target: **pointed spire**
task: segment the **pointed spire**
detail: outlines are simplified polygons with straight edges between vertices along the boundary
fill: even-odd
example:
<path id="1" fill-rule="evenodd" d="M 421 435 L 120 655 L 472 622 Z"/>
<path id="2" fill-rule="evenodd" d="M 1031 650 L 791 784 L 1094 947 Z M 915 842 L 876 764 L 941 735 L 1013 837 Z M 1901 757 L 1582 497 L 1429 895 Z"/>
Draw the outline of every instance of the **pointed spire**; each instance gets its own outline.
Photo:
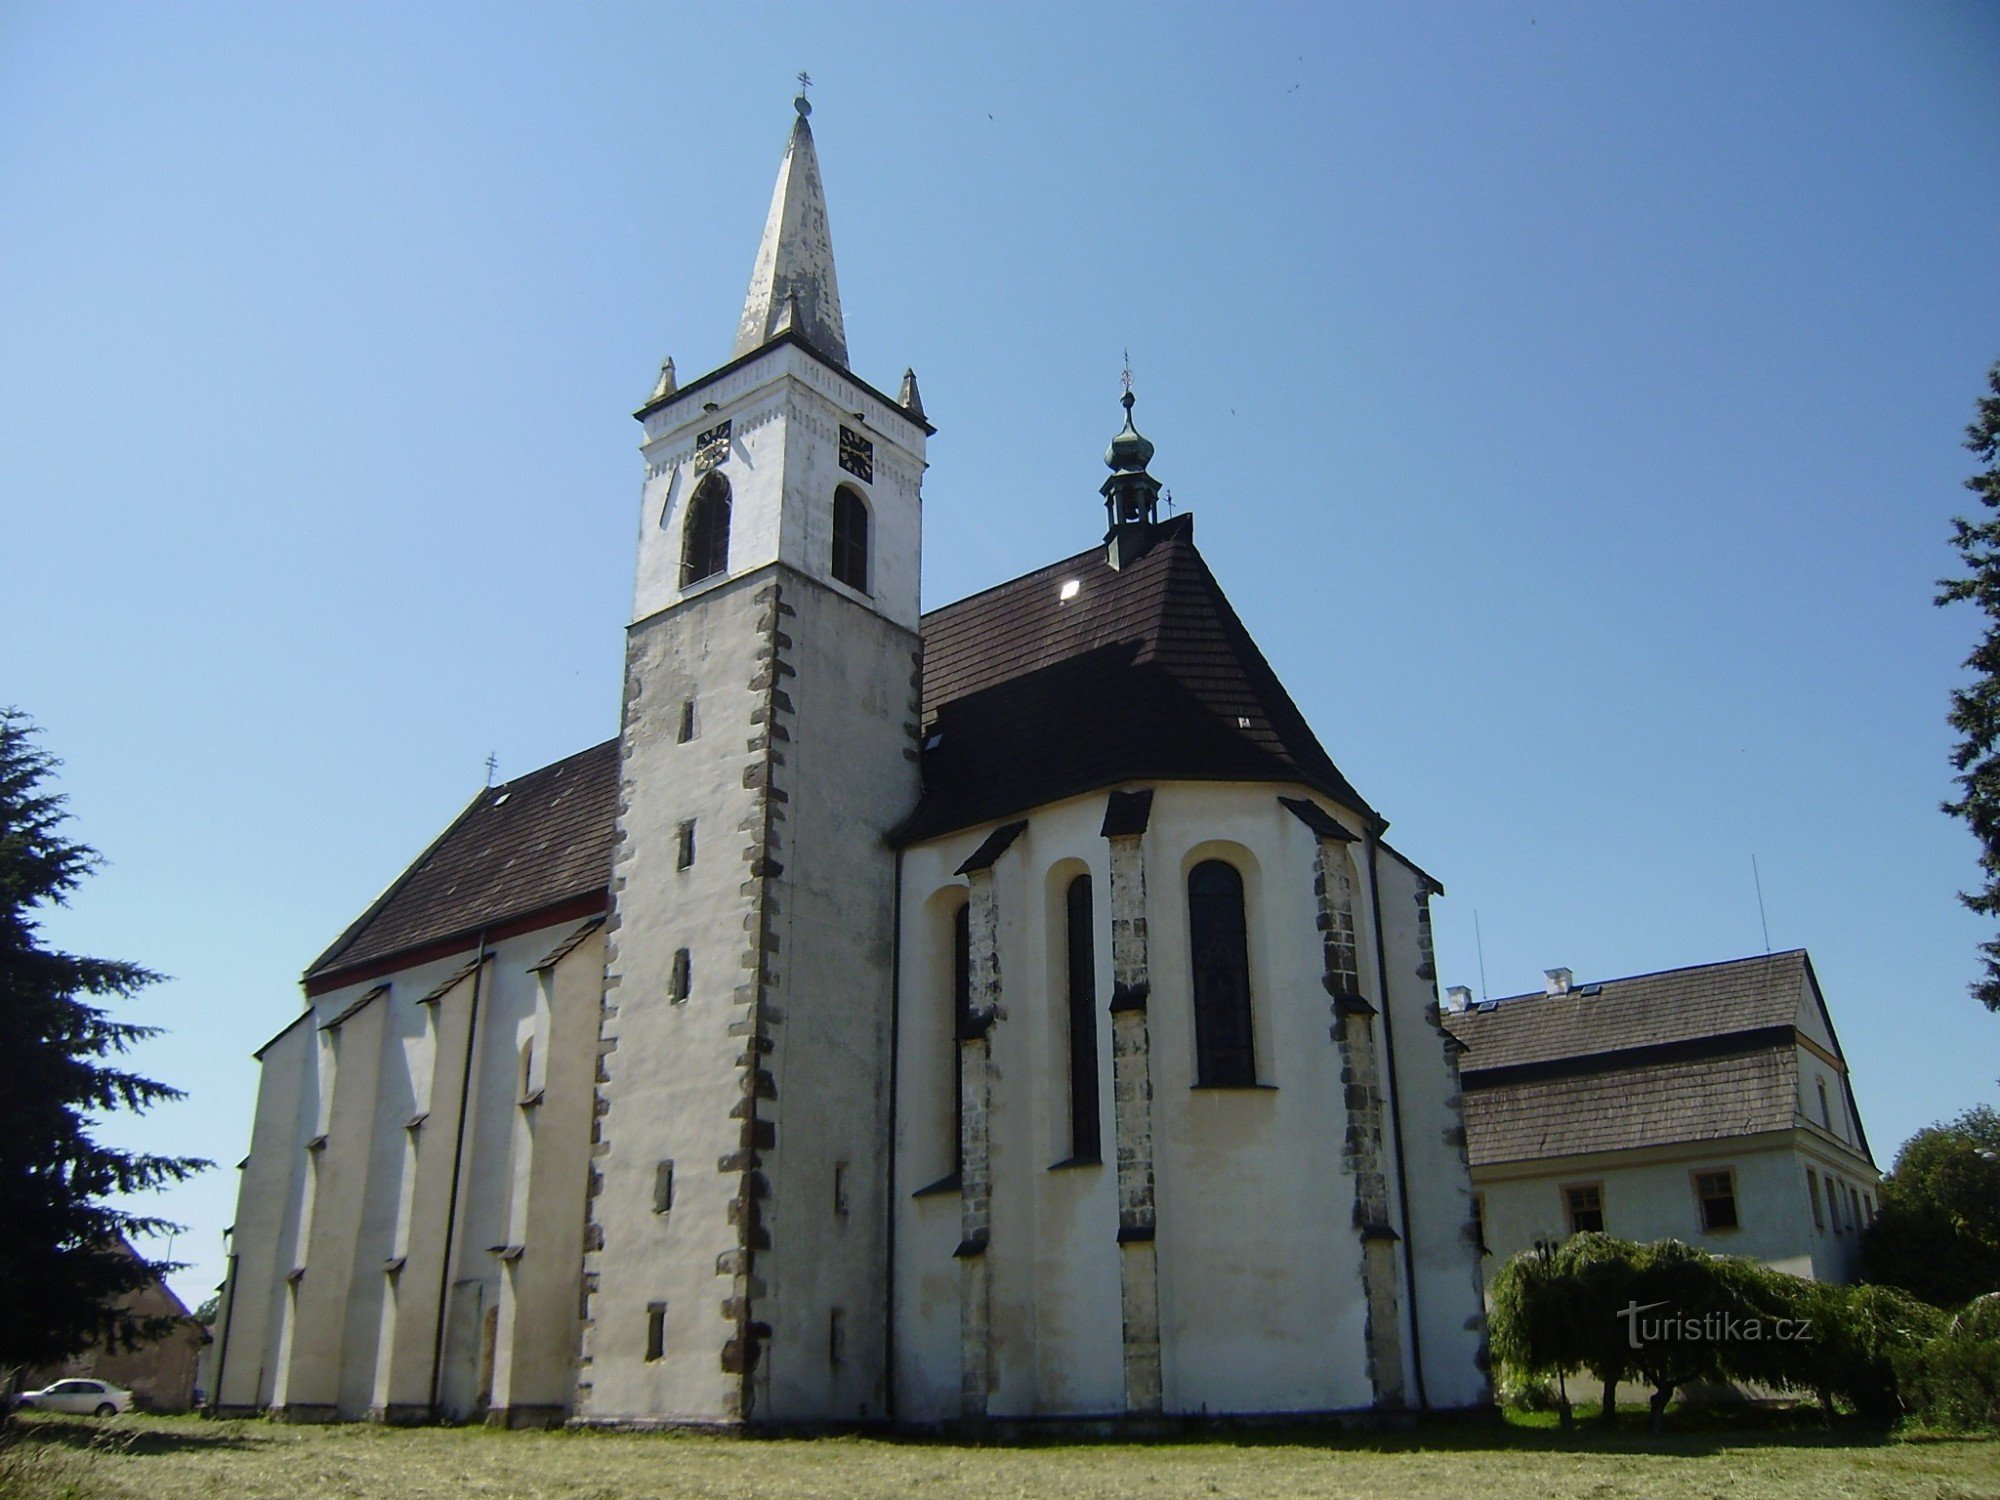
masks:
<path id="1" fill-rule="evenodd" d="M 802 93 L 793 101 L 797 116 L 776 184 L 732 355 L 737 358 L 761 347 L 788 326 L 830 361 L 845 369 L 848 359 L 823 188 L 808 116 L 812 108 Z"/>
<path id="2" fill-rule="evenodd" d="M 917 381 L 912 368 L 905 369 L 898 398 L 898 403 L 908 415 L 920 423 L 926 422 L 926 418 Z"/>
<path id="3" fill-rule="evenodd" d="M 670 355 L 662 363 L 657 381 L 649 399 L 656 402 L 672 395 L 677 389 L 677 381 L 674 361 Z"/>

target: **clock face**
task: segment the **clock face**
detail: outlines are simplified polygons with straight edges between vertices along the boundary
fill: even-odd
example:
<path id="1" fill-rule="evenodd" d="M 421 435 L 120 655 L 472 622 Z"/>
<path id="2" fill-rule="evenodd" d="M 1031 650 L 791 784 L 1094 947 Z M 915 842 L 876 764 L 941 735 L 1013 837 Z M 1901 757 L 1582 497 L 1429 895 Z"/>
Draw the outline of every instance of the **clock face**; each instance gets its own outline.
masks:
<path id="1" fill-rule="evenodd" d="M 869 483 L 873 481 L 873 442 L 843 425 L 839 432 L 839 462 L 842 469 Z"/>
<path id="2" fill-rule="evenodd" d="M 731 441 L 731 421 L 726 419 L 716 426 L 699 434 L 696 441 L 694 457 L 694 467 L 697 474 L 705 472 L 720 465 L 728 459 Z"/>

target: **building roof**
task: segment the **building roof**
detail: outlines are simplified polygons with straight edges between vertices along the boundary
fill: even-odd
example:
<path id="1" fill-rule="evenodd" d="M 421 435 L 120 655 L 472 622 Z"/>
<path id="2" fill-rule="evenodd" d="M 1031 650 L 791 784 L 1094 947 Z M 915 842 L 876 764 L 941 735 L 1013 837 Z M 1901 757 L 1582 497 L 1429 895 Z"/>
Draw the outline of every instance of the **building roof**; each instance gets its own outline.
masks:
<path id="1" fill-rule="evenodd" d="M 1307 785 L 1379 824 L 1380 820 L 1338 770 L 1256 646 L 1195 547 L 1191 514 L 1162 523 L 1151 549 L 1119 570 L 1110 567 L 1100 546 L 928 614 L 923 618 L 924 789 L 918 806 L 894 837 L 905 844 L 1017 813 L 1072 795 L 1134 779 L 1251 780 Z"/>
<path id="2" fill-rule="evenodd" d="M 1165 522 L 1149 552 L 1117 571 L 1097 547 L 924 617 L 926 723 L 923 797 L 896 837 L 909 843 L 1131 779 L 1254 780 L 1306 785 L 1380 824 L 1332 762 L 1228 603 L 1193 544 L 1191 515 Z M 357 978 L 366 967 L 607 890 L 616 811 L 618 746 L 615 739 L 480 794 L 419 858 L 307 971 L 308 985 L 322 990 L 334 976 Z"/>
<path id="3" fill-rule="evenodd" d="M 444 941 L 475 937 L 481 930 L 583 897 L 604 893 L 608 885 L 616 808 L 618 741 L 611 740 L 479 794 L 437 840 L 307 969 L 307 982 Z"/>
<path id="4" fill-rule="evenodd" d="M 1798 1022 L 1803 1006 L 1817 1007 L 1831 1038 L 1833 1030 L 1804 949 L 1574 986 L 1567 993 L 1518 995 L 1442 1016 L 1443 1025 L 1467 1048 L 1459 1058 L 1469 1159 L 1474 1166 L 1719 1139 L 1793 1127 L 1798 1121 Z M 1848 1114 L 1860 1128 L 1851 1088 L 1842 1076 Z M 1867 1158 L 1866 1134 L 1859 1134 L 1856 1148 Z"/>
<path id="5" fill-rule="evenodd" d="M 1736 1054 L 1662 1061 L 1484 1089 L 1468 1086 L 1463 1098 L 1469 1162 L 1474 1166 L 1732 1137 L 1791 1127 L 1795 1110 L 1796 1054 L 1788 1045 L 1766 1045 Z"/>
<path id="6" fill-rule="evenodd" d="M 1469 1050 L 1461 1059 L 1461 1073 L 1597 1056 L 1637 1048 L 1791 1026 L 1806 995 L 1808 969 L 1804 949 L 1574 986 L 1565 995 L 1535 993 L 1484 1003 L 1462 1013 L 1445 1013 L 1443 1022 Z"/>

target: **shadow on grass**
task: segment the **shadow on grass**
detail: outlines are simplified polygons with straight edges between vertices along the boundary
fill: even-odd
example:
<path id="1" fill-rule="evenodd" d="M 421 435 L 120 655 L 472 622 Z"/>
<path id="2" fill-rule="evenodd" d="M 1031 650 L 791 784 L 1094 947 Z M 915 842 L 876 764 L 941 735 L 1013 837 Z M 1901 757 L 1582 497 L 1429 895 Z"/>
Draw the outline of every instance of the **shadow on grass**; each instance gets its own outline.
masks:
<path id="1" fill-rule="evenodd" d="M 101 1419 L 26 1412 L 15 1415 L 14 1424 L 0 1439 L 0 1445 L 42 1445 L 102 1453 L 120 1453 L 140 1456 L 184 1452 L 219 1452 L 257 1447 L 261 1439 L 201 1422 L 198 1418 L 150 1420 L 140 1426 L 116 1417 Z"/>
<path id="2" fill-rule="evenodd" d="M 1699 1408 L 1671 1411 L 1663 1433 L 1652 1433 L 1643 1407 L 1624 1412 L 1614 1426 L 1601 1425 L 1595 1408 L 1579 1408 L 1574 1426 L 1564 1431 L 1553 1413 L 1437 1415 L 1410 1419 L 1402 1425 L 1360 1425 L 1332 1420 L 1246 1424 L 1190 1422 L 1172 1433 L 1144 1436 L 1108 1436 L 1099 1429 L 996 1431 L 990 1435 L 866 1433 L 869 1439 L 914 1446 L 1056 1449 L 1104 1446 L 1168 1447 L 1301 1448 L 1357 1453 L 1431 1452 L 1512 1454 L 1583 1453 L 1702 1457 L 1750 1448 L 1831 1449 L 1876 1448 L 1908 1440 L 1891 1430 L 1844 1416 L 1828 1426 L 1817 1409 Z"/>

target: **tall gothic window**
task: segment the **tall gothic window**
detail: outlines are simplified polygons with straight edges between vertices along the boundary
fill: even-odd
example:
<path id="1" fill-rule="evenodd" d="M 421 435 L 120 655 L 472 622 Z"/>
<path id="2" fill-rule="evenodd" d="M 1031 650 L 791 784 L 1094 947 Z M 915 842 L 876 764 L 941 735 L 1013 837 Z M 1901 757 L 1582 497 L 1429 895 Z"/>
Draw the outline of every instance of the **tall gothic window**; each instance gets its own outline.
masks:
<path id="1" fill-rule="evenodd" d="M 963 1167 L 963 1057 L 962 1042 L 971 1027 L 971 987 L 970 915 L 969 903 L 957 907 L 953 920 L 952 954 L 953 1020 L 951 1031 L 952 1069 L 953 1169 L 955 1174 Z"/>
<path id="2" fill-rule="evenodd" d="M 863 593 L 868 591 L 869 514 L 866 502 L 853 488 L 843 485 L 837 489 L 834 499 L 831 570 L 835 579 Z"/>
<path id="3" fill-rule="evenodd" d="M 1232 865 L 1212 859 L 1195 866 L 1188 878 L 1188 889 L 1197 1062 L 1196 1087 L 1247 1087 L 1255 1084 L 1245 907 L 1242 877 Z"/>
<path id="4" fill-rule="evenodd" d="M 694 583 L 723 572 L 727 566 L 731 501 L 729 483 L 718 473 L 711 472 L 701 481 L 689 503 L 684 526 L 681 583 L 684 588 Z"/>
<path id="5" fill-rule="evenodd" d="M 1095 1161 L 1101 1158 L 1092 887 L 1089 874 L 1080 874 L 1071 881 L 1066 892 L 1071 1152 L 1073 1161 Z"/>

